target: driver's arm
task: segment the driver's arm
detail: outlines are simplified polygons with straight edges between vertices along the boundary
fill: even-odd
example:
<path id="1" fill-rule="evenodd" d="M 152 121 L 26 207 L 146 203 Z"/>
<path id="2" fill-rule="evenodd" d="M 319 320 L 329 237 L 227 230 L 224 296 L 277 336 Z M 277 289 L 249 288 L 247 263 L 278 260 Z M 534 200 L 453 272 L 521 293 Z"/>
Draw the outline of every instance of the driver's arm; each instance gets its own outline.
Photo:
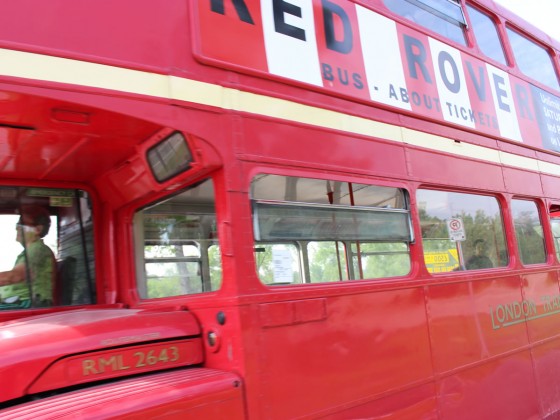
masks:
<path id="1" fill-rule="evenodd" d="M 0 286 L 4 286 L 21 282 L 25 280 L 25 264 L 21 263 L 13 267 L 13 269 L 8 271 L 0 272 Z"/>

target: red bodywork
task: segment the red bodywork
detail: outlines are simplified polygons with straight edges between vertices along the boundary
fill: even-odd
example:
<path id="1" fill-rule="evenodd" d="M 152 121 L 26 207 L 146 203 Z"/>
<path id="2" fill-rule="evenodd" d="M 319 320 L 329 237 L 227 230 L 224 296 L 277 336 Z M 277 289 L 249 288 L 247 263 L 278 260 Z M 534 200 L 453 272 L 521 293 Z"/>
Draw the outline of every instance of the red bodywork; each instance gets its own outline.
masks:
<path id="1" fill-rule="evenodd" d="M 419 225 L 414 225 L 416 241 L 411 246 L 412 269 L 406 277 L 268 288 L 257 277 L 253 255 L 253 231 L 249 199 L 251 178 L 262 172 L 394 185 L 411 191 L 412 217 L 419 216 L 414 193 L 420 186 L 498 195 L 505 214 L 513 196 L 534 198 L 542 212 L 560 200 L 559 174 L 494 162 L 453 152 L 467 144 L 560 166 L 560 156 L 543 143 L 536 124 L 519 124 L 524 143 L 499 135 L 494 128 L 466 127 L 414 109 L 406 110 L 364 99 L 363 91 L 348 94 L 341 85 L 312 85 L 281 75 L 272 75 L 264 55 L 261 26 L 247 29 L 235 40 L 221 38 L 220 16 L 209 14 L 209 3 L 225 3 L 224 29 L 234 30 L 240 22 L 234 4 L 248 3 L 257 17 L 261 1 L 237 1 L 129 0 L 96 3 L 89 8 L 73 0 L 21 0 L 5 6 L 0 18 L 0 49 L 72 60 L 40 63 L 54 72 L 45 76 L 32 60 L 18 75 L 0 71 L 0 181 L 5 185 L 73 186 L 91 190 L 96 217 L 97 304 L 72 310 L 54 308 L 0 313 L 0 378 L 0 418 L 253 418 L 514 419 L 545 418 L 560 413 L 560 312 L 551 306 L 560 292 L 558 261 L 547 224 L 547 263 L 526 267 L 521 263 L 509 217 L 506 238 L 512 253 L 507 268 L 433 276 L 425 269 Z M 224 284 L 217 292 L 142 301 L 136 289 L 132 218 L 135 211 L 210 176 L 215 181 Z M 162 184 L 155 181 L 145 159 L 145 152 L 174 129 L 185 133 L 195 157 L 192 169 Z M 381 0 L 355 1 L 332 0 L 313 3 L 319 17 L 324 3 L 340 3 L 355 22 L 355 3 L 398 22 L 399 34 L 414 35 L 426 45 L 428 37 L 447 42 L 428 30 L 421 31 L 388 11 Z M 558 67 L 558 44 L 489 0 L 475 3 L 504 27 L 505 19 L 550 44 Z M 442 149 L 387 138 L 385 128 L 432 134 L 453 145 Z M 507 307 L 534 301 L 536 316 L 505 327 L 499 320 Z M 547 88 L 521 74 L 517 68 L 492 64 L 523 87 L 530 83 L 545 92 Z M 462 61 L 485 67 L 476 48 L 453 45 Z M 333 123 L 342 117 L 349 125 L 368 122 L 380 125 L 351 131 Z M 275 100 L 270 108 L 242 106 L 256 97 Z M 147 354 L 159 358 L 153 366 L 135 366 Z M 361 72 L 364 65 L 352 54 L 351 72 Z M 313 116 L 326 110 L 331 118 L 317 123 Z M 106 69 L 128 70 L 104 79 Z M 281 114 L 286 101 L 298 112 Z M 128 82 L 148 75 L 133 87 Z"/>

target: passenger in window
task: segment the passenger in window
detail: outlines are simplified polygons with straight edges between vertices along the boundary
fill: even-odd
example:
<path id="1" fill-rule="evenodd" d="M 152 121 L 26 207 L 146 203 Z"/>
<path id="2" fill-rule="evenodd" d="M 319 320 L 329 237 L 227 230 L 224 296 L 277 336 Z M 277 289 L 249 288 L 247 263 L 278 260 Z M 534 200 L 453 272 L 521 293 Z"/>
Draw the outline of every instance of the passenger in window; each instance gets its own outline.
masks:
<path id="1" fill-rule="evenodd" d="M 493 268 L 493 263 L 487 255 L 487 247 L 485 241 L 482 239 L 477 239 L 474 243 L 474 254 L 470 257 L 466 263 L 466 268 L 469 270 L 488 268 Z"/>
<path id="2" fill-rule="evenodd" d="M 50 228 L 50 215 L 44 207 L 34 206 L 23 207 L 20 219 L 16 225 L 16 239 L 24 248 L 17 258 L 14 267 L 9 271 L 0 272 L 0 285 L 1 309 L 10 309 L 51 306 L 53 302 L 53 281 L 56 271 L 56 264 L 54 255 L 51 249 L 44 243 L 42 238 L 47 235 Z"/>

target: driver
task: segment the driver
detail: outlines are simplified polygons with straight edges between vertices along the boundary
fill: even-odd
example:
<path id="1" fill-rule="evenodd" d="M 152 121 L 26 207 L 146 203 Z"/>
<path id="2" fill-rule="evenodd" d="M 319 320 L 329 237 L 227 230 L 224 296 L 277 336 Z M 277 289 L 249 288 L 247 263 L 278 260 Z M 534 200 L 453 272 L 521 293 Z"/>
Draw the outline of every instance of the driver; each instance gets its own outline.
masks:
<path id="1" fill-rule="evenodd" d="M 17 258 L 13 268 L 8 271 L 0 272 L 0 294 L 3 302 L 18 308 L 39 307 L 51 306 L 53 299 L 53 282 L 56 264 L 54 255 L 51 249 L 44 243 L 42 238 L 48 233 L 50 226 L 50 214 L 45 208 L 34 205 L 22 207 L 21 216 L 16 226 L 17 233 L 16 239 L 24 248 Z"/>

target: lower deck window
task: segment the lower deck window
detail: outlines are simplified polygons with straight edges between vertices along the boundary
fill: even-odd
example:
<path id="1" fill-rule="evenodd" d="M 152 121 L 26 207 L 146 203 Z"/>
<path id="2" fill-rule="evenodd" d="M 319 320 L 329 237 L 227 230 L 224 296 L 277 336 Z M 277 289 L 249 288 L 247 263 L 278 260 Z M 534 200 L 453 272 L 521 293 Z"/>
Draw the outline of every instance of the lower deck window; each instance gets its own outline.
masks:
<path id="1" fill-rule="evenodd" d="M 353 277 L 362 279 L 367 278 L 380 278 L 406 275 L 411 269 L 409 254 L 409 248 L 407 243 L 399 242 L 365 243 L 351 243 Z"/>
<path id="2" fill-rule="evenodd" d="M 461 270 L 470 270 L 487 269 L 506 266 L 508 262 L 508 256 L 500 207 L 496 198 L 489 196 L 485 196 L 444 191 L 426 190 L 419 190 L 417 195 L 422 233 L 425 265 L 430 273 L 440 273 Z"/>
<path id="3" fill-rule="evenodd" d="M 272 175 L 259 175 L 253 180 L 251 193 L 255 239 L 255 259 L 257 272 L 262 282 L 268 284 L 315 283 L 400 276 L 406 275 L 410 270 L 409 244 L 413 241 L 406 191 L 397 188 L 318 179 Z"/>
<path id="4" fill-rule="evenodd" d="M 546 263 L 546 253 L 543 229 L 540 219 L 538 209 L 536 203 L 532 201 L 515 199 L 511 201 L 512 212 L 514 220 L 515 231 L 521 260 L 524 265 Z"/>

